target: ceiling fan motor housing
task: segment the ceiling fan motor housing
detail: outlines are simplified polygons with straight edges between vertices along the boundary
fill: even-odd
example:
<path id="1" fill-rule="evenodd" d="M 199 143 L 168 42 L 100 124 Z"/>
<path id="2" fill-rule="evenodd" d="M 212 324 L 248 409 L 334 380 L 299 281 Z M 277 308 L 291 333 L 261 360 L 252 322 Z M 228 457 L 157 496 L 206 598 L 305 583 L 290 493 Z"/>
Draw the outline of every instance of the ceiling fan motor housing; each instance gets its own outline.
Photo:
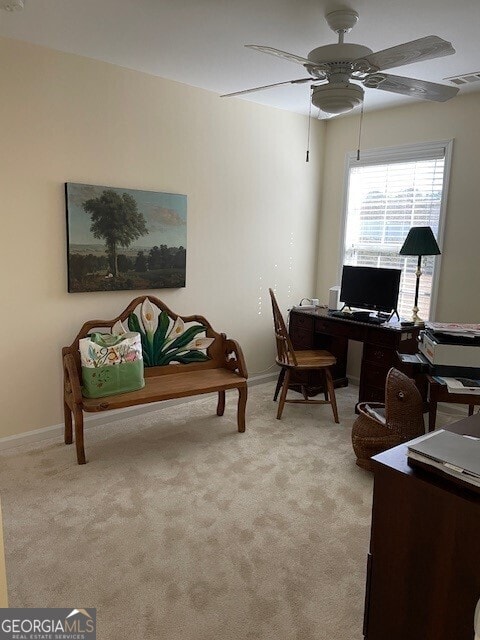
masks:
<path id="1" fill-rule="evenodd" d="M 310 51 L 307 57 L 313 63 L 321 64 L 326 63 L 344 62 L 353 63 L 355 60 L 363 58 L 372 53 L 371 49 L 365 46 L 352 43 L 344 43 L 340 44 L 334 44 L 321 46 Z"/>
<path id="2" fill-rule="evenodd" d="M 331 83 L 313 87 L 312 98 L 312 104 L 326 113 L 336 115 L 348 112 L 363 102 L 364 92 L 361 87 L 352 83 L 342 84 L 334 84 Z"/>

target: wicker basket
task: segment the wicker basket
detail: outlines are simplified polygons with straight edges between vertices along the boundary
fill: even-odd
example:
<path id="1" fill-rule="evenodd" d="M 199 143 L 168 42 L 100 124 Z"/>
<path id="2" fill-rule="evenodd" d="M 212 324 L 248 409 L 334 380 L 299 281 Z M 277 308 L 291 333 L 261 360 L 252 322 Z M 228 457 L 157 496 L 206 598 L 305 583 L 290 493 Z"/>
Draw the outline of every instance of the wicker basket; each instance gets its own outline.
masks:
<path id="1" fill-rule="evenodd" d="M 391 368 L 386 379 L 385 396 L 386 400 L 385 404 L 378 403 L 360 403 L 358 407 L 359 415 L 352 427 L 352 442 L 354 451 L 357 457 L 356 464 L 361 467 L 369 470 L 373 470 L 372 456 L 424 434 L 425 430 L 423 416 L 423 404 L 421 396 L 413 381 L 398 370 Z M 369 414 L 366 409 L 367 404 L 373 409 L 378 408 L 385 408 L 385 425 Z"/>

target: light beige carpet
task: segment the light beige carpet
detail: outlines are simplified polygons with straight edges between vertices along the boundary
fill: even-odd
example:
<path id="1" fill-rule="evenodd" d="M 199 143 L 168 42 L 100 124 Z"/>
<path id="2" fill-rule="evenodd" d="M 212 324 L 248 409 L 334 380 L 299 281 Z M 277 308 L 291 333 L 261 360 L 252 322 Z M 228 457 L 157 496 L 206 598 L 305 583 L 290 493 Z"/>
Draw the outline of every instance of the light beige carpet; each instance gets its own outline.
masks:
<path id="1" fill-rule="evenodd" d="M 349 437 L 357 388 L 337 390 L 341 423 L 335 426 L 329 406 L 287 405 L 281 422 L 275 419 L 276 405 L 272 403 L 273 384 L 266 384 L 250 388 L 246 434 L 236 433 L 235 411 L 236 393 L 227 394 L 227 410 L 224 418 L 215 416 L 216 398 L 209 397 L 86 430 L 87 466 L 77 466 L 74 448 L 57 441 L 0 454 L 0 481 L 4 520 L 10 607 L 97 607 L 98 640 L 325 640 L 361 640 L 366 557 L 369 541 L 372 477 L 356 466 Z"/>

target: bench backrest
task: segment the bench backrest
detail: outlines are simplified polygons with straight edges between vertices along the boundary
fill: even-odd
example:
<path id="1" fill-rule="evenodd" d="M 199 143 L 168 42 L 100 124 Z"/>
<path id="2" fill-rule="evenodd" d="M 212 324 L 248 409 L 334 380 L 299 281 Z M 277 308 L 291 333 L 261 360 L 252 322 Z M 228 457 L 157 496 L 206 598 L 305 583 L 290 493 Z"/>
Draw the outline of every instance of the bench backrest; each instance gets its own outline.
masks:
<path id="1" fill-rule="evenodd" d="M 181 316 L 173 312 L 158 298 L 151 296 L 142 296 L 133 300 L 121 314 L 112 320 L 88 320 L 82 327 L 71 345 L 62 349 L 62 355 L 72 353 L 80 373 L 79 340 L 95 331 L 121 333 L 128 331 L 140 332 L 146 376 L 168 374 L 180 370 L 210 369 L 225 366 L 225 334 L 220 334 L 214 331 L 210 324 L 204 317 L 196 315 L 188 316 Z"/>

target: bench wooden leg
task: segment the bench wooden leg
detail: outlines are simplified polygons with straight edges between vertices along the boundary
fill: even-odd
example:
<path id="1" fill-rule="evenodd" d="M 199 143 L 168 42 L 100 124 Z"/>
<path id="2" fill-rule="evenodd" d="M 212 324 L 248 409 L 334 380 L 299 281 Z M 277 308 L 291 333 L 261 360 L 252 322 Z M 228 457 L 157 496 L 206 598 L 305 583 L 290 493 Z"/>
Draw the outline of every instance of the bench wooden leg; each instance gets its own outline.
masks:
<path id="1" fill-rule="evenodd" d="M 86 460 L 84 446 L 84 439 L 83 416 L 83 412 L 80 408 L 76 407 L 74 409 L 75 433 L 75 438 L 77 457 L 78 464 L 86 464 Z"/>
<path id="2" fill-rule="evenodd" d="M 238 400 L 237 416 L 238 432 L 245 433 L 245 414 L 247 398 L 248 391 L 246 386 L 238 388 L 239 395 Z"/>
<path id="3" fill-rule="evenodd" d="M 225 407 L 225 391 L 224 390 L 218 392 L 218 396 L 217 413 L 218 416 L 222 416 L 224 415 Z"/>
<path id="4" fill-rule="evenodd" d="M 64 423 L 65 427 L 64 432 L 64 438 L 65 444 L 72 444 L 73 440 L 72 417 L 72 413 L 68 404 L 64 401 Z"/>

